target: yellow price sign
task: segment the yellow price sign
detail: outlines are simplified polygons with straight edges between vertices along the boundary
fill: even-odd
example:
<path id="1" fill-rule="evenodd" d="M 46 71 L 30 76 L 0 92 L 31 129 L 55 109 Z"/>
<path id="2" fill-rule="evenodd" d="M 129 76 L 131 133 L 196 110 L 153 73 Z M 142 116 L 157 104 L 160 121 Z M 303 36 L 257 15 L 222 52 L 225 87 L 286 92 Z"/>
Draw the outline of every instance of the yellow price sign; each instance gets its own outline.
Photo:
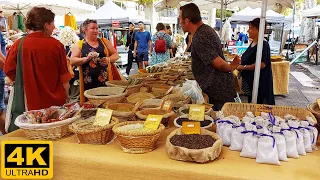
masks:
<path id="1" fill-rule="evenodd" d="M 193 104 L 194 105 L 190 105 L 189 115 L 189 119 L 191 120 L 200 121 L 204 121 L 205 115 L 205 105 L 201 105 Z"/>
<path id="2" fill-rule="evenodd" d="M 147 129 L 153 130 L 157 130 L 163 118 L 163 116 L 159 115 L 148 115 L 148 116 L 144 124 L 144 128 Z"/>
<path id="3" fill-rule="evenodd" d="M 112 118 L 112 113 L 113 111 L 109 109 L 104 109 L 98 108 L 95 119 L 93 125 L 101 126 L 105 126 L 109 124 L 110 124 L 111 116 Z"/>
<path id="4" fill-rule="evenodd" d="M 167 100 L 163 102 L 161 106 L 161 109 L 167 111 L 171 111 L 173 106 L 173 101 Z"/>
<path id="5" fill-rule="evenodd" d="M 198 121 L 196 122 L 182 122 L 182 130 L 183 134 L 200 134 L 200 122 Z"/>
<path id="6" fill-rule="evenodd" d="M 256 107 L 255 116 L 260 116 L 261 114 L 261 112 L 270 113 L 272 112 L 272 107 L 264 105 L 257 105 Z"/>

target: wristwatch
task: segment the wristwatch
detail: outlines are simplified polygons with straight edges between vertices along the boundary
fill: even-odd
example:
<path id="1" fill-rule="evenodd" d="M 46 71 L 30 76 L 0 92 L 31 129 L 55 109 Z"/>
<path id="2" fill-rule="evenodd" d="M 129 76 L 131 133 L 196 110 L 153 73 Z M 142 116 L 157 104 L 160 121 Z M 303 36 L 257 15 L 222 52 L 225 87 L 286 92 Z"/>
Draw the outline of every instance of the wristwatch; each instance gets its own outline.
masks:
<path id="1" fill-rule="evenodd" d="M 247 65 L 242 66 L 244 67 L 244 70 L 246 70 Z"/>

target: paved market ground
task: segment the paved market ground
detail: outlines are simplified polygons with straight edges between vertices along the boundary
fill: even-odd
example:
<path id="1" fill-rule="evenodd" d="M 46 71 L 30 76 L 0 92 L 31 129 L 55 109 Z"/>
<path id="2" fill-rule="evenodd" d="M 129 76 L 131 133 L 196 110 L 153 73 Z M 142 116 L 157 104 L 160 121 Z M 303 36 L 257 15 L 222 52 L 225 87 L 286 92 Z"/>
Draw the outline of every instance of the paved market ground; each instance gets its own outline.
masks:
<path id="1" fill-rule="evenodd" d="M 299 107 L 305 107 L 309 104 L 315 102 L 317 98 L 320 98 L 320 66 L 317 66 L 311 63 L 306 62 L 304 63 L 291 65 L 290 75 L 289 82 L 289 94 L 284 96 L 276 96 L 276 105 L 294 106 Z M 137 66 L 134 62 L 131 74 L 137 73 Z M 247 102 L 247 98 L 245 96 L 241 96 L 242 102 Z M 125 72 L 125 68 L 122 68 L 121 72 L 123 73 Z"/>

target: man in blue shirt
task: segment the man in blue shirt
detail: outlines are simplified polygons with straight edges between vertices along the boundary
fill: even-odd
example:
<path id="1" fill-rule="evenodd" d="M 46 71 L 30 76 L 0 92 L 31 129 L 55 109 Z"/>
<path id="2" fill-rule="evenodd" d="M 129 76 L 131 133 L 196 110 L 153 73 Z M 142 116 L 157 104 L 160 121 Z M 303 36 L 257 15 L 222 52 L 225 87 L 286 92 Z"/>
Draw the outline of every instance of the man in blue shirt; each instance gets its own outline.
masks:
<path id="1" fill-rule="evenodd" d="M 139 31 L 135 33 L 134 55 L 134 56 L 139 63 L 139 69 L 143 69 L 143 64 L 144 64 L 146 68 L 148 65 L 148 55 L 152 53 L 152 45 L 150 32 L 144 30 L 144 25 L 142 21 L 139 21 L 138 23 Z M 148 52 L 149 50 L 149 54 Z"/>
<path id="2" fill-rule="evenodd" d="M 236 41 L 241 41 L 245 43 L 248 43 L 248 36 L 242 32 L 240 34 L 238 31 L 238 40 Z"/>

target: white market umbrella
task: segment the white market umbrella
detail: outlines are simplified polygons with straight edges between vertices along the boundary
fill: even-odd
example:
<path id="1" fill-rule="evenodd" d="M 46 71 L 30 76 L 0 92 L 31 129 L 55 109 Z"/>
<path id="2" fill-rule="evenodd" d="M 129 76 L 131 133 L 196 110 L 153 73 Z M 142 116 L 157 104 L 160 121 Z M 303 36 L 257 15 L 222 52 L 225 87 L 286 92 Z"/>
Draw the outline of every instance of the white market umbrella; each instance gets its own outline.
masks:
<path id="1" fill-rule="evenodd" d="M 231 21 L 242 22 L 249 22 L 256 18 L 259 18 L 261 15 L 261 8 L 257 8 L 253 9 L 249 7 L 246 8 L 236 13 L 234 13 L 231 17 Z M 267 10 L 266 15 L 266 21 L 269 23 L 280 23 L 286 21 L 285 16 L 276 12 L 272 10 Z"/>
<path id="2" fill-rule="evenodd" d="M 307 17 L 311 18 L 320 17 L 320 5 L 317 6 L 313 8 L 301 11 L 301 13 L 303 17 Z"/>
<path id="3" fill-rule="evenodd" d="M 34 7 L 37 6 L 45 7 L 52 10 L 56 15 L 61 15 L 65 14 L 69 12 L 74 14 L 83 13 L 88 13 L 93 12 L 97 9 L 94 6 L 86 4 L 76 0 L 0 0 L 0 5 L 2 8 L 5 14 L 11 14 L 15 12 L 21 12 L 25 14 Z"/>

